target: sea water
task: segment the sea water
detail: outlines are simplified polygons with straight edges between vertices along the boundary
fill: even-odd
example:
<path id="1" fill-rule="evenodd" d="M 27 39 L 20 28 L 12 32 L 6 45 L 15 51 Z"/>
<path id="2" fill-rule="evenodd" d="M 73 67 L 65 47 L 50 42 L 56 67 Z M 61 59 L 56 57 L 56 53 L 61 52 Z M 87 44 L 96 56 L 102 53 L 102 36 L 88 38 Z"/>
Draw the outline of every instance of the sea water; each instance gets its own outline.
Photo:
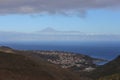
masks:
<path id="1" fill-rule="evenodd" d="M 12 48 L 20 50 L 45 50 L 60 51 L 73 52 L 79 54 L 83 54 L 88 55 L 92 57 L 101 58 L 109 60 L 111 60 L 118 56 L 119 54 L 120 56 L 120 41 L 38 41 L 34 42 L 6 42 L 5 44 L 5 42 L 0 44 L 2 47 L 2 45 L 11 47 Z"/>

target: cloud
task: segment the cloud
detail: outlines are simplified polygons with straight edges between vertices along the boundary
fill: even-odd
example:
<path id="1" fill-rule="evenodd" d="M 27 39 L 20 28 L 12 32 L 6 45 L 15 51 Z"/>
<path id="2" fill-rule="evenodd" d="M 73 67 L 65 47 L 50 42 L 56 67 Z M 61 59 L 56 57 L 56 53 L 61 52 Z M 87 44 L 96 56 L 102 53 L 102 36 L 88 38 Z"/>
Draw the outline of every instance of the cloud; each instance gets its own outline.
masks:
<path id="1" fill-rule="evenodd" d="M 26 42 L 33 41 L 75 41 L 73 40 L 78 41 L 86 41 L 84 40 L 92 41 L 90 40 L 94 41 L 96 40 L 99 41 L 106 41 L 104 40 L 111 41 L 120 41 L 120 35 L 116 35 L 104 34 L 84 34 L 80 32 L 76 31 L 72 32 L 74 31 L 54 31 L 52 32 L 47 30 L 46 32 L 45 29 L 43 33 L 43 31 L 31 33 L 27 33 L 11 32 L 4 32 L 0 31 L 0 42 L 8 42 L 12 41 L 13 42 L 18 42 L 16 41 L 21 42 L 28 41 Z"/>
<path id="2" fill-rule="evenodd" d="M 0 13 L 1 15 L 10 14 L 40 14 L 44 13 L 53 14 L 63 14 L 68 15 L 68 14 L 70 15 L 74 13 L 77 14 L 83 14 L 81 15 L 86 16 L 84 15 L 86 11 L 94 9 L 100 9 L 115 8 L 119 8 L 120 6 L 120 0 L 0 0 Z"/>

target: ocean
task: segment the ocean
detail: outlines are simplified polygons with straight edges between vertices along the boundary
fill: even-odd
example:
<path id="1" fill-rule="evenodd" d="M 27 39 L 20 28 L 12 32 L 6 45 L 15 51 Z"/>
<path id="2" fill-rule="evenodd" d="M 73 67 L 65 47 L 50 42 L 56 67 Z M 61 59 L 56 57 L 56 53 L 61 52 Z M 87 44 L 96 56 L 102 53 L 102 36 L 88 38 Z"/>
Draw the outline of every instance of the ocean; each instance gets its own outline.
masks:
<path id="1" fill-rule="evenodd" d="M 120 56 L 120 41 L 39 41 L 37 42 L 6 42 L 8 43 L 3 42 L 5 43 L 1 42 L 0 44 L 1 46 L 5 45 L 3 46 L 8 46 L 15 49 L 22 50 L 45 50 L 60 51 L 73 52 L 79 54 L 83 54 L 88 55 L 92 57 L 105 59 L 110 60 L 111 60 L 118 56 L 119 54 Z"/>

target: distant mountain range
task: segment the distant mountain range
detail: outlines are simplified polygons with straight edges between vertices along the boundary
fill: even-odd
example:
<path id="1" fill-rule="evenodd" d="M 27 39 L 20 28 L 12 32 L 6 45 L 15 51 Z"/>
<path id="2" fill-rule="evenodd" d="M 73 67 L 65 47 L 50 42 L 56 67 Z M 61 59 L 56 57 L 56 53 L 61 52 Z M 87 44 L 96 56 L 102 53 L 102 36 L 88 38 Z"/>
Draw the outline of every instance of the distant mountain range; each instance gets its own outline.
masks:
<path id="1" fill-rule="evenodd" d="M 82 35 L 85 34 L 79 31 L 60 31 L 50 27 L 48 27 L 40 31 L 37 32 L 40 33 L 46 33 L 53 34 L 51 33 L 62 34 L 67 34 L 71 35 L 71 34 L 75 35 L 76 34 Z"/>
<path id="2" fill-rule="evenodd" d="M 48 27 L 44 29 L 38 32 L 58 32 L 58 31 L 50 27 Z"/>
<path id="3" fill-rule="evenodd" d="M 101 34 L 89 33 L 85 33 L 78 31 L 59 31 L 52 28 L 48 28 L 50 27 L 47 28 L 40 31 L 28 33 L 14 32 L 8 32 L 0 31 L 0 41 L 7 41 L 5 42 L 10 41 L 51 41 L 49 40 L 58 41 L 58 40 L 61 41 L 63 40 L 64 42 L 65 40 L 69 41 L 78 40 L 76 41 L 84 40 L 82 41 L 86 40 L 90 40 L 88 41 L 93 40 L 120 40 L 120 35 L 108 34 Z"/>
<path id="4" fill-rule="evenodd" d="M 96 66 L 94 69 L 90 70 L 91 69 L 90 67 L 82 70 L 83 71 L 76 71 L 80 69 L 76 68 L 61 68 L 61 66 L 67 59 L 67 62 L 72 61 L 70 62 L 77 62 L 75 63 L 73 64 L 82 64 L 81 66 L 77 66 L 79 67 L 83 66 L 92 64 L 93 63 L 88 64 L 87 62 L 89 61 L 90 62 L 94 60 L 92 59 L 96 60 L 95 59 L 85 55 L 76 55 L 71 53 L 50 51 L 32 51 L 16 50 L 5 46 L 1 46 L 0 49 L 0 80 L 120 80 L 120 56 L 119 56 L 115 59 L 111 61 L 106 64 L 100 66 Z M 54 63 L 52 63 L 60 60 L 60 56 L 63 60 L 60 65 Z M 79 61 L 81 60 L 82 62 L 83 58 L 85 62 L 80 63 L 75 60 Z M 52 62 L 50 62 L 51 59 L 53 62 Z M 64 64 L 67 65 L 69 64 Z M 73 70 L 74 69 L 76 70 Z"/>

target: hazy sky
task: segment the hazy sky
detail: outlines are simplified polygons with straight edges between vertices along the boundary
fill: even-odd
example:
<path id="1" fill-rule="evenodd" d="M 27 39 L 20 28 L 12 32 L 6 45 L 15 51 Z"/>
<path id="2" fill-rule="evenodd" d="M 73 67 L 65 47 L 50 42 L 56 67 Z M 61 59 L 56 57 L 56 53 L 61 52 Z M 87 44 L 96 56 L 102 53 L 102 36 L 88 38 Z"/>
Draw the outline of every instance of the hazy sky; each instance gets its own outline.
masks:
<path id="1" fill-rule="evenodd" d="M 64 31 L 79 31 L 85 33 L 97 33 L 116 34 L 120 34 L 120 0 L 0 0 L 0 31 L 6 31 L 25 32 L 30 32 L 39 31 L 47 27 L 51 27 L 57 30 Z"/>

